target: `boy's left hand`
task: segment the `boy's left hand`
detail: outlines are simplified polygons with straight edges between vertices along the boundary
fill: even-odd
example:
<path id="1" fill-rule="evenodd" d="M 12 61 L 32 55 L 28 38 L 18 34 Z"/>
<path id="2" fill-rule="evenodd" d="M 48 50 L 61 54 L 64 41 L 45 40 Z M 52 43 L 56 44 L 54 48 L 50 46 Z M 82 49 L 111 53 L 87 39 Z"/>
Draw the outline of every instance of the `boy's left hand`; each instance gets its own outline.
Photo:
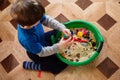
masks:
<path id="1" fill-rule="evenodd" d="M 62 32 L 67 36 L 71 36 L 72 35 L 69 29 L 64 29 Z"/>

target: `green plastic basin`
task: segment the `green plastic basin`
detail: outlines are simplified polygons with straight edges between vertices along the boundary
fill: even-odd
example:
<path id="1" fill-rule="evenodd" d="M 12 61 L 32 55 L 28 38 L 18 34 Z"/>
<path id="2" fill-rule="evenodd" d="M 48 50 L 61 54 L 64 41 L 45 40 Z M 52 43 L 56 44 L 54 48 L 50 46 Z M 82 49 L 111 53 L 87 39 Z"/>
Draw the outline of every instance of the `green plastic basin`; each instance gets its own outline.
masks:
<path id="1" fill-rule="evenodd" d="M 103 39 L 103 38 L 98 30 L 94 25 L 89 22 L 81 20 L 75 20 L 71 21 L 63 23 L 67 28 L 85 28 L 93 33 L 95 37 L 96 41 L 96 46 L 97 48 L 94 54 L 89 58 L 85 60 L 78 62 L 73 62 L 68 60 L 63 57 L 58 53 L 56 55 L 61 61 L 69 65 L 74 66 L 78 66 L 87 64 L 94 60 L 99 54 L 102 48 L 104 40 Z M 57 37 L 51 36 L 51 37 L 53 44 L 55 43 L 56 39 L 60 37 L 60 32 L 59 34 L 58 32 Z"/>

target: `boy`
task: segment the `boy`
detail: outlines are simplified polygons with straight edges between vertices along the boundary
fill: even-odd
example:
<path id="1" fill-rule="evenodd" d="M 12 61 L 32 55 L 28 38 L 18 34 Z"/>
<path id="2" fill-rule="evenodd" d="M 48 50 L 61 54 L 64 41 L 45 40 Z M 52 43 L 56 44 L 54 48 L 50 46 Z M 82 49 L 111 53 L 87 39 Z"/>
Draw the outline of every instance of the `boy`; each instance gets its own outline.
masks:
<path id="1" fill-rule="evenodd" d="M 18 39 L 20 43 L 26 50 L 28 57 L 34 62 L 29 62 L 27 61 L 23 62 L 23 68 L 28 69 L 41 70 L 45 71 L 49 71 L 53 73 L 58 73 L 68 66 L 62 62 L 57 58 L 55 54 L 61 50 L 69 46 L 74 42 L 70 40 L 71 39 L 65 40 L 61 39 L 60 42 L 59 42 L 55 44 L 53 46 L 50 38 L 52 34 L 53 35 L 55 36 L 57 34 L 58 30 L 63 32 L 65 35 L 70 36 L 71 36 L 71 33 L 69 29 L 65 29 L 67 28 L 62 24 L 55 20 L 49 16 L 44 14 L 45 13 L 45 9 L 44 8 L 39 1 L 40 0 L 16 0 L 12 7 L 11 8 L 11 15 L 18 23 L 17 28 L 18 26 Z M 51 28 L 53 29 L 55 29 L 48 32 L 44 33 L 43 29 L 42 24 Z"/>

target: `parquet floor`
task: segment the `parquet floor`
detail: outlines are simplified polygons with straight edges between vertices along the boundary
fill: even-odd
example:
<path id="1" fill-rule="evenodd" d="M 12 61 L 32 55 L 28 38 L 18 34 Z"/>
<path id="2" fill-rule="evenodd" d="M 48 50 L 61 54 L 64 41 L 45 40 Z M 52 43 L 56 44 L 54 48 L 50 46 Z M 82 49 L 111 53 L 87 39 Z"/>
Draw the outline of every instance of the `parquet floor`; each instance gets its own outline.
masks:
<path id="1" fill-rule="evenodd" d="M 25 60 L 29 60 L 29 59 L 26 54 L 25 51 L 18 42 L 17 39 L 16 23 L 10 16 L 9 11 L 11 4 L 14 0 L 0 0 L 0 80 L 120 80 L 120 30 L 120 0 L 41 0 L 41 1 L 44 6 L 46 10 L 46 14 L 47 14 L 61 22 L 65 22 L 71 20 L 85 20 L 90 22 L 94 24 L 98 29 L 102 35 L 104 39 L 104 43 L 103 48 L 98 57 L 92 62 L 88 64 L 87 65 L 74 67 L 70 66 L 60 73 L 56 75 L 51 74 L 53 73 L 43 72 L 42 70 L 41 76 L 39 79 L 37 76 L 37 71 L 28 70 L 24 70 L 22 67 L 22 62 Z M 47 31 L 50 29 L 45 27 L 45 31 Z"/>

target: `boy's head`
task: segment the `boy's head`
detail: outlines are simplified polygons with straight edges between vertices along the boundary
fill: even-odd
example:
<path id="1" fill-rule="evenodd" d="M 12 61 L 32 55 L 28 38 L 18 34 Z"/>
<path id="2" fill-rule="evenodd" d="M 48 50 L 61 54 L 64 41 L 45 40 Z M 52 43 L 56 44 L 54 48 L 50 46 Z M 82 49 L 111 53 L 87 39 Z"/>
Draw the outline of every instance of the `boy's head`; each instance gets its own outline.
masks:
<path id="1" fill-rule="evenodd" d="M 16 20 L 17 20 L 18 23 L 23 26 L 30 26 L 34 24 L 42 18 L 45 12 L 45 10 L 41 3 L 37 0 L 16 0 L 12 7 L 11 8 L 11 16 Z"/>

